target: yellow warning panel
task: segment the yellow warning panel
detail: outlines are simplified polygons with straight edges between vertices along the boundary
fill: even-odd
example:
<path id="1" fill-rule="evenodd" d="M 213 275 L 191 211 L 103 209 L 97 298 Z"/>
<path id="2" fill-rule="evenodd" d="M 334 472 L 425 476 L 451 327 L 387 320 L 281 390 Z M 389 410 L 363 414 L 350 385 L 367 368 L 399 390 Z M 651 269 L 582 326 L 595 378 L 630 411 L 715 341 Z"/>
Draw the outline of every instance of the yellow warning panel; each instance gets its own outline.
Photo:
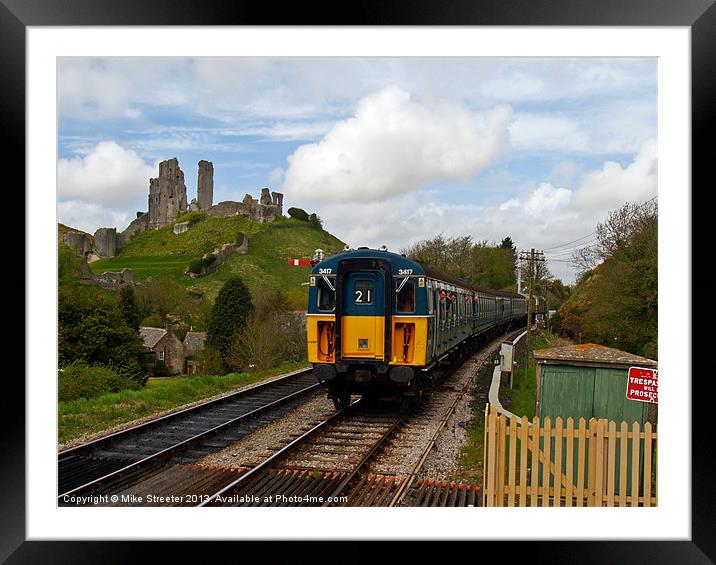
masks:
<path id="1" fill-rule="evenodd" d="M 343 358 L 384 359 L 384 317 L 378 316 L 342 316 L 341 321 L 341 354 Z"/>

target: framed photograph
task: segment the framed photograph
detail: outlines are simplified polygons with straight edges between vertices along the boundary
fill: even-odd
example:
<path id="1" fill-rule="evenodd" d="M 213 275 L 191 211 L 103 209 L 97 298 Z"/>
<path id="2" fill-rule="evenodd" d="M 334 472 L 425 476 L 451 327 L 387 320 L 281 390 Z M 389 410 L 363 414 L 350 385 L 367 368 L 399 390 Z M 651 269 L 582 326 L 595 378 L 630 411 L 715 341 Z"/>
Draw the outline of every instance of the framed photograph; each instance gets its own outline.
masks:
<path id="1" fill-rule="evenodd" d="M 25 416 L 7 424 L 0 554 L 10 563 L 90 560 L 125 561 L 143 540 L 326 541 L 531 541 L 521 547 L 551 560 L 592 562 L 628 560 L 710 562 L 715 558 L 712 468 L 707 397 L 691 379 L 691 188 L 705 164 L 705 126 L 712 112 L 715 10 L 711 2 L 690 2 L 677 10 L 667 3 L 568 4 L 412 6 L 357 7 L 357 21 L 316 25 L 326 14 L 289 9 L 279 26 L 243 4 L 225 12 L 217 6 L 107 5 L 15 3 L 0 5 L 3 124 L 13 139 L 6 162 L 24 163 L 26 235 L 26 381 L 13 392 L 25 400 Z M 76 389 L 105 379 L 108 392 L 166 386 L 186 374 L 243 374 L 231 386 L 255 387 L 255 373 L 273 379 L 311 363 L 324 396 L 316 406 L 345 410 L 383 370 L 396 390 L 453 353 L 448 332 L 481 323 L 481 311 L 500 320 L 502 330 L 518 320 L 559 323 L 580 356 L 591 341 L 632 356 L 611 360 L 611 375 L 637 366 L 636 375 L 662 373 L 653 487 L 629 496 L 618 489 L 620 469 L 607 471 L 612 491 L 589 508 L 573 508 L 570 493 L 549 503 L 519 496 L 520 462 L 506 509 L 480 505 L 508 499 L 487 469 L 472 476 L 476 503 L 463 508 L 308 507 L 216 508 L 218 496 L 249 496 L 234 484 L 261 468 L 229 442 L 184 462 L 216 483 L 210 494 L 194 502 L 164 503 L 171 489 L 156 490 L 158 504 L 64 504 L 58 495 L 83 496 L 84 479 L 58 470 L 58 455 L 128 425 L 227 393 L 219 381 L 201 381 L 213 392 L 185 397 L 141 415 L 127 395 L 110 407 L 78 407 L 98 394 Z M 584 283 L 604 260 L 606 235 L 622 217 L 656 224 L 657 209 L 661 219 L 651 264 L 642 251 L 601 273 L 620 282 L 589 294 Z M 552 316 L 538 279 L 568 285 L 585 302 L 622 297 L 597 315 L 588 330 Z M 254 302 L 229 345 L 221 345 L 213 308 L 228 294 L 227 264 L 239 274 Z M 302 362 L 271 372 L 287 355 L 261 366 L 278 334 L 286 352 L 293 340 L 289 322 L 265 323 L 275 291 L 285 311 L 300 311 L 304 329 L 300 342 Z M 535 353 L 537 388 L 529 399 L 536 419 L 579 414 L 574 407 L 553 409 L 549 365 L 559 353 Z M 653 285 L 653 320 L 643 336 L 625 335 L 619 320 L 632 315 L 627 281 Z M 442 448 L 456 457 L 468 432 L 446 414 L 456 445 L 425 451 L 435 479 L 467 477 L 439 462 Z M 93 480 L 118 473 L 120 439 L 104 449 Z M 90 329 L 91 315 L 110 289 L 120 308 L 102 313 L 116 321 Z M 648 439 L 656 409 L 623 396 Z M 499 450 L 486 439 L 472 445 L 483 470 Z M 594 427 L 606 445 L 626 453 L 626 437 Z M 516 267 L 500 278 L 492 262 L 501 246 Z M 468 246 L 464 258 L 441 264 L 431 252 Z M 116 351 L 97 353 L 105 327 L 112 327 Z M 95 352 L 63 324 L 74 315 Z M 277 425 L 269 435 L 289 447 L 296 435 Z M 363 261 L 347 276 L 346 256 L 363 249 Z M 577 375 L 592 370 L 591 359 L 571 357 Z M 569 342 L 541 342 L 528 332 L 533 349 L 563 346 Z M 124 355 L 142 359 L 135 373 L 118 361 Z M 122 288 L 140 288 L 122 310 Z M 466 268 L 468 255 L 493 277 Z M 300 245 L 280 242 L 295 226 Z M 510 368 L 522 371 L 517 339 L 514 353 Z M 342 469 L 320 467 L 324 482 Z M 382 325 L 381 308 L 393 308 L 393 318 Z M 350 387 L 333 379 L 353 370 Z M 624 271 L 642 260 L 650 272 Z M 561 452 L 561 438 L 540 448 Z M 422 307 L 425 311 L 425 343 L 420 341 Z M 504 411 L 519 403 L 510 391 Z M 582 302 L 563 309 L 576 317 Z M 304 491 L 287 486 L 293 500 Z M 464 279 L 492 282 L 463 286 Z M 224 312 L 242 309 L 227 301 Z M 149 465 L 138 456 L 128 465 Z"/>

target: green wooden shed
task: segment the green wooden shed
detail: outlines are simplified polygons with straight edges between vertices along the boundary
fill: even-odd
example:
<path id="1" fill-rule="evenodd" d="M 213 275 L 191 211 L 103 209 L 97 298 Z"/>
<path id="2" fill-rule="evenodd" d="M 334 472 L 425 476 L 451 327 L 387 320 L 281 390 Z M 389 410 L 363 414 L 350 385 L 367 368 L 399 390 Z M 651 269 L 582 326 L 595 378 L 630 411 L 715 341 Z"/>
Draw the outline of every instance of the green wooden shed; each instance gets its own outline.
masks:
<path id="1" fill-rule="evenodd" d="M 642 426 L 648 419 L 649 403 L 626 399 L 627 377 L 629 367 L 658 368 L 656 361 L 604 346 L 589 343 L 584 344 L 537 350 L 533 353 L 537 364 L 536 375 L 536 413 L 540 418 L 561 416 L 564 420 L 571 416 L 576 423 L 583 416 L 587 421 L 593 417 L 598 419 L 605 418 L 619 423 L 625 421 L 630 424 L 636 421 Z"/>

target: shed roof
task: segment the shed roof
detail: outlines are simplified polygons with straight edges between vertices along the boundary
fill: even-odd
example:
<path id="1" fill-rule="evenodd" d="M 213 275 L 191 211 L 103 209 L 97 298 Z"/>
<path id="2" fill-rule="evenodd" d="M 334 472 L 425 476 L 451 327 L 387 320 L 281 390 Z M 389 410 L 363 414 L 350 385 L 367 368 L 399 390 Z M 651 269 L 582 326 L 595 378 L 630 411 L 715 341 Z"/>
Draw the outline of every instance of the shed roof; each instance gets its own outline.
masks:
<path id="1" fill-rule="evenodd" d="M 206 332 L 195 332 L 191 331 L 186 333 L 184 340 L 185 353 L 188 355 L 195 353 L 204 347 L 204 343 L 206 339 Z"/>
<path id="2" fill-rule="evenodd" d="M 149 327 L 140 327 L 139 332 L 143 342 L 144 347 L 153 348 L 158 342 L 161 339 L 167 334 L 167 330 L 165 328 Z"/>
<path id="3" fill-rule="evenodd" d="M 593 365 L 625 365 L 634 366 L 657 367 L 658 363 L 653 360 L 616 349 L 592 343 L 544 349 L 534 351 L 534 358 L 539 361 L 558 361 L 587 363 Z"/>

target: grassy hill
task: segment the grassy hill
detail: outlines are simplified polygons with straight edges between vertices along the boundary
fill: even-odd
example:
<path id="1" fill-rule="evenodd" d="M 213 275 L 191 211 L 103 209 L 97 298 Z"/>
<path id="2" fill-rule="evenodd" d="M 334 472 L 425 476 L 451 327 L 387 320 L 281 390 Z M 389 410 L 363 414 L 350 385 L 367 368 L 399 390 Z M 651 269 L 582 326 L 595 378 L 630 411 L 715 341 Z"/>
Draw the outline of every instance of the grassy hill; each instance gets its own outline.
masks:
<path id="1" fill-rule="evenodd" d="M 132 269 L 136 280 L 140 282 L 148 277 L 172 279 L 179 286 L 193 288 L 203 293 L 212 303 L 224 282 L 234 275 L 240 275 L 254 296 L 269 289 L 279 289 L 285 292 L 298 309 L 305 308 L 307 289 L 302 283 L 307 281 L 309 267 L 288 266 L 287 259 L 311 257 L 315 249 L 321 248 L 329 255 L 342 251 L 344 243 L 315 224 L 287 218 L 267 223 L 252 222 L 247 216 L 209 217 L 202 215 L 187 216 L 192 223 L 187 232 L 176 235 L 170 226 L 137 234 L 114 258 L 100 260 L 89 264 L 93 272 L 117 271 L 127 267 Z M 250 252 L 246 255 L 233 254 L 214 272 L 203 277 L 191 278 L 183 274 L 190 261 L 226 243 L 235 243 L 240 233 L 248 234 Z M 180 217 L 178 221 L 186 221 L 186 217 Z"/>

